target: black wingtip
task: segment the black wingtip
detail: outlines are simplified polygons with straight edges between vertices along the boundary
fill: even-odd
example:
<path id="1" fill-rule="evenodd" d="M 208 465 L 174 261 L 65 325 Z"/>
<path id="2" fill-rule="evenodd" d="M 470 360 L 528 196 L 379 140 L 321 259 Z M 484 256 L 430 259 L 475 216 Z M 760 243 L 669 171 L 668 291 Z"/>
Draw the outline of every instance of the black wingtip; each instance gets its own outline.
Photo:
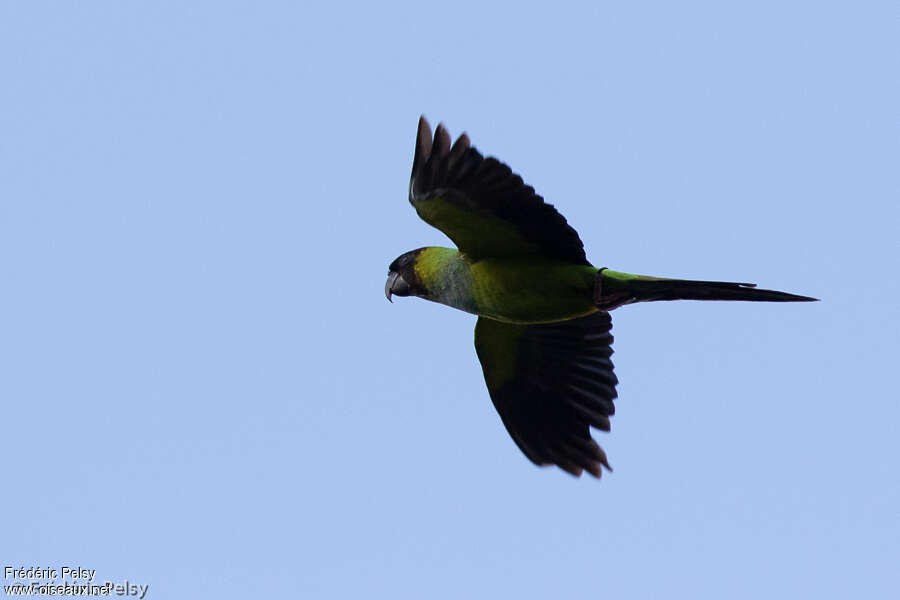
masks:
<path id="1" fill-rule="evenodd" d="M 427 138 L 430 142 L 431 136 L 431 130 L 430 125 L 427 119 L 423 113 L 418 120 L 418 138 Z"/>
<path id="2" fill-rule="evenodd" d="M 461 156 L 470 148 L 471 144 L 469 137 L 466 133 L 462 133 L 453 144 L 450 150 L 450 158 L 451 162 L 455 162 Z"/>
<path id="3" fill-rule="evenodd" d="M 602 478 L 604 468 L 610 472 L 614 471 L 609 463 L 605 453 L 594 440 L 590 440 L 590 445 L 570 446 L 557 453 L 553 453 L 552 462 L 543 464 L 543 466 L 555 465 L 576 478 L 580 478 L 584 471 L 598 479 Z"/>
<path id="4" fill-rule="evenodd" d="M 451 138 L 446 128 L 443 123 L 439 123 L 434 132 L 434 139 L 432 151 L 433 156 L 439 158 L 443 158 L 449 154 L 451 146 Z"/>
<path id="5" fill-rule="evenodd" d="M 420 115 L 417 131 L 416 146 L 413 164 L 413 170 L 415 171 L 417 166 L 427 160 L 431 153 L 432 149 L 432 131 L 430 125 L 424 115 Z"/>

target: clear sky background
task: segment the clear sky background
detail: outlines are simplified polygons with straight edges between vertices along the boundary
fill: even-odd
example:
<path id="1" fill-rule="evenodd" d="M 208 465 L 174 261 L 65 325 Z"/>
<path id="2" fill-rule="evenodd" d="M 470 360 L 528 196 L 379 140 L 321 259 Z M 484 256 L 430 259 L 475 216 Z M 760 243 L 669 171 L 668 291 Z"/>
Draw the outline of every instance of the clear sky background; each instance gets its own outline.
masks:
<path id="1" fill-rule="evenodd" d="M 0 453 L 3 463 L 1 565 L 96 568 L 98 579 L 151 585 L 147 598 L 887 598 L 896 592 L 900 542 L 900 408 L 897 381 L 900 337 L 897 12 L 893 3 L 771 2 L 596 2 L 534 7 L 475 2 L 331 4 L 314 8 L 303 2 L 29 2 L 0 3 Z M 490 402 L 472 344 L 473 316 L 415 299 L 384 300 L 383 287 L 389 262 L 408 249 L 449 240 L 417 218 L 406 197 L 417 117 L 422 113 L 513 166 L 573 223 L 595 265 L 653 275 L 745 281 L 822 298 L 820 304 L 664 303 L 625 307 L 613 313 L 619 397 L 611 435 L 596 433 L 616 471 L 599 481 L 532 466 L 512 443 Z"/>

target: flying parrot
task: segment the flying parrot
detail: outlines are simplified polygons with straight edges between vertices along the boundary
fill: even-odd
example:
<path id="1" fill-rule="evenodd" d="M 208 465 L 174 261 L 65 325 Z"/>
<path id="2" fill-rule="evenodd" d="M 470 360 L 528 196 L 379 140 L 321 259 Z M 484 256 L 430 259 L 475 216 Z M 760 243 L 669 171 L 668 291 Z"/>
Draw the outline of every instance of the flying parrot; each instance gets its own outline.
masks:
<path id="1" fill-rule="evenodd" d="M 419 119 L 408 199 L 423 220 L 452 239 L 457 249 L 429 246 L 404 253 L 390 264 L 385 296 L 415 296 L 477 315 L 474 343 L 491 399 L 511 437 L 529 460 L 538 465 L 555 465 L 576 477 L 586 471 L 599 479 L 603 468 L 611 470 L 605 453 L 591 437 L 590 427 L 609 432 L 618 380 L 613 372 L 610 310 L 637 302 L 669 300 L 731 300 L 784 302 L 812 301 L 816 298 L 756 288 L 755 284 L 683 280 L 644 276 L 594 267 L 587 259 L 579 236 L 560 213 L 503 163 L 476 150 L 464 132 L 454 143 L 441 123 L 433 134 L 424 116 Z"/>

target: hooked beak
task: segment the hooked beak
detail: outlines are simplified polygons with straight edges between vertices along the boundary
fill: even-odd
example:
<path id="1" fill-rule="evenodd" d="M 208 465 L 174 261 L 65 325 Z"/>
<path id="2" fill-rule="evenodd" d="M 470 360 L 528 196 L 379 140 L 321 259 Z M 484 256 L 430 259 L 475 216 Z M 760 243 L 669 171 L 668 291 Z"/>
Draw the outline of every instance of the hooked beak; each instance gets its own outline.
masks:
<path id="1" fill-rule="evenodd" d="M 395 272 L 390 272 L 387 281 L 385 285 L 385 294 L 388 300 L 392 303 L 392 299 L 393 287 L 395 283 L 398 279 L 401 279 L 399 273 Z"/>
<path id="2" fill-rule="evenodd" d="M 392 271 L 389 274 L 385 287 L 385 294 L 388 300 L 392 302 L 392 295 L 405 296 L 410 295 L 410 287 L 409 285 L 398 272 Z"/>

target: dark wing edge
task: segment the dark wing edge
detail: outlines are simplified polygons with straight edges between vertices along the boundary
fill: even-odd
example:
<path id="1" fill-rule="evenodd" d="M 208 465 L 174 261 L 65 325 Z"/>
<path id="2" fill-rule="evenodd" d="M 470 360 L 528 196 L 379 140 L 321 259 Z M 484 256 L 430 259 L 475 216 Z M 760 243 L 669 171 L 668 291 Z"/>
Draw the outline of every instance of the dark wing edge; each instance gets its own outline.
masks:
<path id="1" fill-rule="evenodd" d="M 438 124 L 433 136 L 428 122 L 423 115 L 419 120 L 408 198 L 424 220 L 447 234 L 459 249 L 477 258 L 478 250 L 487 251 L 491 255 L 506 248 L 482 239 L 485 234 L 475 239 L 474 233 L 465 231 L 457 224 L 428 218 L 419 209 L 419 203 L 438 197 L 467 212 L 498 219 L 517 231 L 528 244 L 548 257 L 577 264 L 589 265 L 579 236 L 562 215 L 539 195 L 505 164 L 493 157 L 485 157 L 471 145 L 468 134 L 462 133 L 452 145 L 450 136 L 443 124 Z M 521 248 L 509 248 L 507 255 L 521 253 Z"/>
<path id="2" fill-rule="evenodd" d="M 558 323 L 538 325 L 518 325 L 504 323 L 482 317 L 478 319 L 475 332 L 476 351 L 481 362 L 491 398 L 506 428 L 522 452 L 536 465 L 555 465 L 578 478 L 584 470 L 598 478 L 602 476 L 602 468 L 611 469 L 604 451 L 591 437 L 590 427 L 605 431 L 610 431 L 610 416 L 614 415 L 617 379 L 613 372 L 611 319 L 608 312 L 598 312 L 585 317 Z M 502 352 L 515 364 L 503 364 Z"/>

